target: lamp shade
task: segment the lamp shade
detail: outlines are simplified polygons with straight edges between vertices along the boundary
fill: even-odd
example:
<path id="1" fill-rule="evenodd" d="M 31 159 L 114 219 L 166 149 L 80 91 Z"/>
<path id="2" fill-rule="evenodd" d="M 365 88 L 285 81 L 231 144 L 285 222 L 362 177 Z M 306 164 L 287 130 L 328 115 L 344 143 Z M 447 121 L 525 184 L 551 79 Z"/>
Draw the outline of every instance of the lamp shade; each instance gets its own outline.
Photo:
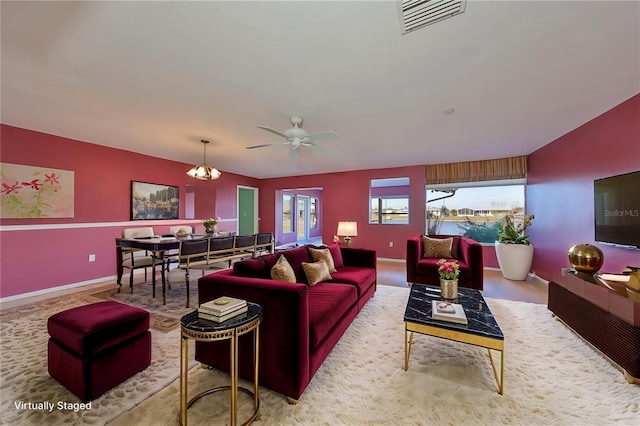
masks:
<path id="1" fill-rule="evenodd" d="M 339 222 L 338 224 L 337 235 L 340 236 L 347 236 L 351 237 L 353 236 L 357 236 L 357 222 L 352 222 L 346 221 L 344 222 Z"/>
<path id="2" fill-rule="evenodd" d="M 204 158 L 203 164 L 195 166 L 189 170 L 186 174 L 191 177 L 196 179 L 203 180 L 213 180 L 217 179 L 221 176 L 221 172 L 217 168 L 209 167 L 206 163 L 206 147 L 209 141 L 205 140 L 201 140 L 204 146 L 204 153 L 203 160 Z"/>
<path id="3" fill-rule="evenodd" d="M 215 168 L 210 167 L 205 164 L 201 165 L 195 166 L 186 173 L 191 177 L 201 180 L 210 180 L 208 179 L 214 180 L 220 178 L 221 172 Z"/>

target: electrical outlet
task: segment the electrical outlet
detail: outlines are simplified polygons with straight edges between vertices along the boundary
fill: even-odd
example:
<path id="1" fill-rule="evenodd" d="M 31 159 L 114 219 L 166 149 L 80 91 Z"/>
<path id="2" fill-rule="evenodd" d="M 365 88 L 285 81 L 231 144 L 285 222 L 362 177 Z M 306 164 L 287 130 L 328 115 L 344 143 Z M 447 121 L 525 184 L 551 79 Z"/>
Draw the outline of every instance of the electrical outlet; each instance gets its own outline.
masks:
<path id="1" fill-rule="evenodd" d="M 94 254 L 89 254 L 88 258 L 89 262 L 95 262 L 96 258 L 96 255 Z"/>
<path id="2" fill-rule="evenodd" d="M 394 245 L 394 244 L 391 240 L 389 243 L 389 247 L 393 247 Z"/>

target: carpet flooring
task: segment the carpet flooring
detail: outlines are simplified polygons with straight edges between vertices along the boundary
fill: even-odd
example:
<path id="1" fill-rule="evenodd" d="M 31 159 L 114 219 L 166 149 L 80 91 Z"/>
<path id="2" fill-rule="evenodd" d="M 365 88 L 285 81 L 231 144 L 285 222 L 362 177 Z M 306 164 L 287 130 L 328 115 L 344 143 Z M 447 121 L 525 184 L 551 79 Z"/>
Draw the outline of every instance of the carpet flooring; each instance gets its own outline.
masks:
<path id="1" fill-rule="evenodd" d="M 297 405 L 289 405 L 285 397 L 262 387 L 260 391 L 261 403 L 256 425 L 418 425 L 480 425 L 513 424 L 568 425 L 601 424 L 637 425 L 640 418 L 640 386 L 628 384 L 620 371 L 552 316 L 545 305 L 486 299 L 505 335 L 505 394 L 499 396 L 486 349 L 417 334 L 408 371 L 404 371 L 404 311 L 409 289 L 380 285 L 375 296 L 363 309 L 318 371 Z M 70 297 L 63 301 L 44 303 L 36 309 L 23 309 L 21 315 L 0 316 L 2 424 L 21 425 L 49 424 L 178 425 L 179 390 L 179 330 L 152 331 L 153 346 L 151 366 L 93 402 L 91 410 L 67 411 L 22 410 L 14 404 L 20 401 L 78 402 L 76 398 L 49 376 L 46 370 L 46 318 L 57 311 L 86 301 Z M 227 392 L 203 397 L 189 411 L 189 425 L 229 424 Z M 191 345 L 190 396 L 207 388 L 228 384 L 229 376 L 218 371 L 198 368 L 193 360 L 193 349 Z M 250 411 L 249 398 L 240 393 L 240 422 Z M 179 286 L 174 286 L 177 296 L 185 291 Z"/>

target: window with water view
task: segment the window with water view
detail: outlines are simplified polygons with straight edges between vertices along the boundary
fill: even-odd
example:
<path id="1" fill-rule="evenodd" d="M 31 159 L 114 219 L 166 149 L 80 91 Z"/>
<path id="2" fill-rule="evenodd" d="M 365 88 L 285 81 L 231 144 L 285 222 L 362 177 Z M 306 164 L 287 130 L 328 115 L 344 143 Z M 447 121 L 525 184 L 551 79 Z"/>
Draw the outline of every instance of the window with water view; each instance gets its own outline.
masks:
<path id="1" fill-rule="evenodd" d="M 525 196 L 524 179 L 520 179 L 497 184 L 492 184 L 488 182 L 469 184 L 455 184 L 431 186 L 426 186 L 426 215 L 425 232 L 429 234 L 458 235 L 466 236 L 482 243 L 493 244 L 497 239 L 500 221 L 508 212 L 514 212 L 516 218 L 524 216 Z"/>
<path id="2" fill-rule="evenodd" d="M 370 189 L 369 224 L 409 224 L 409 187 L 410 181 L 408 177 L 399 177 L 401 178 L 372 179 L 370 183 Z"/>

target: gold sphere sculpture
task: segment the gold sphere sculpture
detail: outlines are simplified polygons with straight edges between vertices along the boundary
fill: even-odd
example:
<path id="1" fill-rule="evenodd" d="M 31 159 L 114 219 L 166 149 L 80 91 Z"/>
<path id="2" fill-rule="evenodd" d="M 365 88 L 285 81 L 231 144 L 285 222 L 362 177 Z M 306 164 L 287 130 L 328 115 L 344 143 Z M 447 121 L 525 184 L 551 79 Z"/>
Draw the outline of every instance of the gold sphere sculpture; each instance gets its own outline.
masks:
<path id="1" fill-rule="evenodd" d="M 579 244 L 571 247 L 568 252 L 568 257 L 571 265 L 576 271 L 585 273 L 594 274 L 603 266 L 604 258 L 603 252 L 599 248 L 589 244 Z"/>

